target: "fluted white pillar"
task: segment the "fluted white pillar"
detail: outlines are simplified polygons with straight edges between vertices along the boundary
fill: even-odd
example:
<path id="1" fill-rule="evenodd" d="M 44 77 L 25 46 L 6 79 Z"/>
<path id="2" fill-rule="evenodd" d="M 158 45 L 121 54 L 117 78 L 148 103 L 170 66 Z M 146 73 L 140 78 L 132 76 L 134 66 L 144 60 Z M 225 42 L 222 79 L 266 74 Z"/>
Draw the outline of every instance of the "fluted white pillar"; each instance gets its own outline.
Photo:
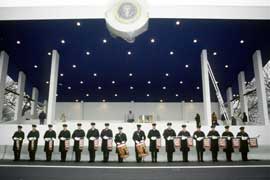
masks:
<path id="1" fill-rule="evenodd" d="M 228 108 L 228 109 L 229 118 L 230 120 L 233 115 L 233 106 L 231 100 L 233 99 L 232 88 L 233 87 L 228 87 L 226 91 L 227 104 Z"/>
<path id="2" fill-rule="evenodd" d="M 14 120 L 18 121 L 19 122 L 23 121 L 22 120 L 22 111 L 24 98 L 25 84 L 26 80 L 26 76 L 24 72 L 20 71 L 19 73 L 18 80 L 18 85 L 17 92 L 19 95 L 17 96 L 15 110 Z"/>
<path id="3" fill-rule="evenodd" d="M 31 104 L 31 117 L 34 119 L 38 118 L 37 117 L 37 107 L 39 92 L 37 88 L 35 87 L 33 87 L 32 92 L 32 100 L 33 100 Z"/>
<path id="4" fill-rule="evenodd" d="M 2 121 L 3 113 L 2 115 L 3 109 L 4 105 L 3 107 L 5 97 L 5 93 L 6 81 L 8 66 L 9 58 L 8 54 L 4 51 L 2 51 L 0 55 L 0 121 Z"/>
<path id="5" fill-rule="evenodd" d="M 238 81 L 239 89 L 240 103 L 241 113 L 245 113 L 244 112 L 247 114 L 248 120 L 249 122 L 248 111 L 248 104 L 246 96 L 244 95 L 246 92 L 246 86 L 245 75 L 244 71 L 241 71 L 238 75 Z"/>

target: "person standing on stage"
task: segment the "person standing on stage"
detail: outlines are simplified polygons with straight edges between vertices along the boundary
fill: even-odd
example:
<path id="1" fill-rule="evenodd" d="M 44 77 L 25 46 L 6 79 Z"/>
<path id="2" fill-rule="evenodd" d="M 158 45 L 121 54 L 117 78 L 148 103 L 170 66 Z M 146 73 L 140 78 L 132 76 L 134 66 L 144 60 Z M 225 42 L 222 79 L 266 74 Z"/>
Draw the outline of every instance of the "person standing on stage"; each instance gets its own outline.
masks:
<path id="1" fill-rule="evenodd" d="M 159 149 L 157 147 L 157 139 L 160 139 L 161 136 L 159 131 L 156 128 L 156 123 L 154 123 L 152 124 L 152 128 L 149 132 L 147 137 L 148 137 L 150 141 L 149 150 L 151 153 L 152 162 L 157 162 L 157 154 L 159 151 Z"/>
<path id="2" fill-rule="evenodd" d="M 38 146 L 39 132 L 36 128 L 37 127 L 36 125 L 32 125 L 32 129 L 28 134 L 27 138 L 29 141 L 28 148 L 30 159 L 30 161 L 35 161 L 35 156 L 37 149 Z"/>
<path id="3" fill-rule="evenodd" d="M 104 129 L 101 131 L 102 145 L 101 149 L 103 153 L 103 162 L 108 162 L 109 158 L 109 153 L 111 150 L 112 149 L 108 149 L 108 140 L 113 138 L 113 133 L 111 129 L 109 129 L 109 123 L 105 123 L 105 129 Z"/>
<path id="4" fill-rule="evenodd" d="M 125 144 L 127 142 L 127 138 L 126 134 L 122 132 L 123 127 L 122 129 L 122 127 L 118 127 L 119 133 L 118 132 L 115 136 L 115 140 L 114 140 L 117 146 L 123 144 Z M 123 158 L 121 158 L 119 152 L 118 148 L 116 148 L 116 152 L 118 155 L 118 162 L 122 163 L 123 162 Z"/>
<path id="5" fill-rule="evenodd" d="M 96 149 L 95 145 L 95 141 L 99 139 L 99 131 L 95 128 L 95 124 L 93 121 L 91 124 L 91 129 L 88 130 L 87 135 L 87 139 L 89 140 L 88 147 L 90 159 L 89 162 L 95 162 L 95 153 L 97 149 Z"/>
<path id="6" fill-rule="evenodd" d="M 137 132 L 136 130 L 133 134 L 133 140 L 135 143 L 135 147 L 136 159 L 137 163 L 140 163 L 142 160 L 142 158 L 138 156 L 138 152 L 136 146 L 136 144 L 138 144 L 145 141 L 146 137 L 144 131 L 141 130 L 141 126 L 139 123 L 137 126 Z"/>
<path id="7" fill-rule="evenodd" d="M 12 138 L 14 142 L 13 145 L 14 157 L 14 161 L 19 161 L 20 159 L 20 155 L 22 147 L 23 139 L 24 141 L 25 136 L 24 132 L 22 130 L 22 125 L 21 127 L 19 124 L 18 129 L 13 135 Z"/>
<path id="8" fill-rule="evenodd" d="M 223 132 L 222 137 L 225 137 L 226 139 L 226 148 L 223 150 L 226 154 L 226 158 L 228 162 L 231 162 L 232 160 L 231 158 L 232 154 L 234 151 L 232 143 L 232 138 L 234 137 L 233 133 L 229 131 L 229 126 L 225 126 L 225 132 Z"/>
<path id="9" fill-rule="evenodd" d="M 218 131 L 215 130 L 215 126 L 213 125 L 212 124 L 211 129 L 208 134 L 207 136 L 211 139 L 211 144 L 210 142 L 211 146 L 210 150 L 212 153 L 212 161 L 214 162 L 218 162 L 217 155 L 218 157 L 219 146 L 218 141 L 220 136 L 218 132 Z"/>
<path id="10" fill-rule="evenodd" d="M 163 136 L 165 140 L 166 148 L 167 156 L 167 160 L 168 162 L 172 162 L 173 160 L 173 152 L 175 152 L 175 149 L 173 140 L 176 135 L 175 131 L 171 128 L 172 124 L 172 123 L 168 122 L 170 123 L 167 123 L 167 129 L 164 130 L 163 135 Z"/>
<path id="11" fill-rule="evenodd" d="M 201 130 L 201 126 L 197 126 L 197 130 L 194 132 L 193 137 L 196 141 L 196 145 L 197 155 L 198 162 L 204 162 L 203 159 L 203 153 L 205 150 L 203 146 L 203 140 L 205 137 L 204 131 L 203 133 Z"/>
<path id="12" fill-rule="evenodd" d="M 73 132 L 72 137 L 74 141 L 73 151 L 75 152 L 75 162 L 80 162 L 81 158 L 81 153 L 83 150 L 83 146 L 85 134 L 84 130 L 81 129 L 82 124 L 80 123 L 77 124 L 77 129 Z"/>
<path id="13" fill-rule="evenodd" d="M 46 117 L 46 113 L 44 111 L 40 111 L 42 112 L 39 114 L 40 125 L 44 125 L 44 124 Z"/>
<path id="14" fill-rule="evenodd" d="M 54 141 L 56 138 L 56 132 L 52 129 L 53 125 L 49 124 L 48 127 L 50 129 L 46 131 L 44 135 L 45 144 L 44 148 L 44 152 L 46 152 L 46 161 L 51 161 L 52 153 L 54 149 Z"/>
<path id="15" fill-rule="evenodd" d="M 59 145 L 59 152 L 61 152 L 61 162 L 65 162 L 66 160 L 66 155 L 68 151 L 69 147 L 69 141 L 71 137 L 71 133 L 70 132 L 67 128 L 67 124 L 63 124 L 63 130 L 59 133 L 58 138 L 60 142 Z"/>
<path id="16" fill-rule="evenodd" d="M 244 128 L 245 129 L 244 127 L 240 127 L 240 131 L 237 135 L 238 138 L 239 136 L 240 140 L 240 147 L 239 152 L 241 152 L 243 162 L 244 161 L 248 161 L 248 160 L 249 144 L 248 146 L 249 135 L 245 132 Z"/>
<path id="17" fill-rule="evenodd" d="M 188 162 L 188 153 L 190 150 L 189 146 L 188 145 L 187 138 L 191 136 L 189 132 L 186 129 L 186 125 L 182 125 L 182 129 L 179 133 L 178 135 L 181 139 L 181 145 L 180 149 L 182 152 L 183 158 L 183 162 Z"/>

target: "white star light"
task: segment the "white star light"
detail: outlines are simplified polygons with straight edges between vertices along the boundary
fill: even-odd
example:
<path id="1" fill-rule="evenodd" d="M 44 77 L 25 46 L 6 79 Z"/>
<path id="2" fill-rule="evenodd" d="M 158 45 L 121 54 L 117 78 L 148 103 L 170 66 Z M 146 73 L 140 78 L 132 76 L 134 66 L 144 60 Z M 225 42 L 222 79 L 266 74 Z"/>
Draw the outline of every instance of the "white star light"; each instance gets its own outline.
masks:
<path id="1" fill-rule="evenodd" d="M 62 77 L 65 75 L 62 73 L 59 75 Z"/>
<path id="2" fill-rule="evenodd" d="M 166 86 L 163 86 L 162 89 L 165 90 L 166 90 Z"/>
<path id="3" fill-rule="evenodd" d="M 176 94 L 174 95 L 177 97 L 180 95 Z"/>
<path id="4" fill-rule="evenodd" d="M 165 76 L 168 77 L 169 75 L 169 73 L 165 73 Z"/>
<path id="5" fill-rule="evenodd" d="M 48 52 L 48 55 L 51 56 L 51 52 Z"/>
<path id="6" fill-rule="evenodd" d="M 151 81 L 146 82 L 149 84 L 151 84 Z"/>
<path id="7" fill-rule="evenodd" d="M 88 55 L 89 57 L 90 53 L 89 50 L 88 52 L 87 50 L 86 55 Z"/>
<path id="8" fill-rule="evenodd" d="M 78 67 L 76 65 L 72 65 L 73 69 L 74 68 Z"/>
<path id="9" fill-rule="evenodd" d="M 243 44 L 244 42 L 244 40 L 240 40 L 240 43 Z"/>
<path id="10" fill-rule="evenodd" d="M 108 42 L 107 41 L 106 39 L 103 39 L 103 42 L 104 44 Z"/>
<path id="11" fill-rule="evenodd" d="M 17 42 L 16 40 L 16 44 L 18 44 L 18 45 L 22 43 L 18 40 Z"/>
<path id="12" fill-rule="evenodd" d="M 65 40 L 61 40 L 61 43 L 64 44 L 65 44 Z"/>
<path id="13" fill-rule="evenodd" d="M 225 68 L 228 68 L 230 66 L 226 65 L 225 64 Z"/>
<path id="14" fill-rule="evenodd" d="M 183 81 L 178 82 L 181 84 L 183 84 Z"/>
<path id="15" fill-rule="evenodd" d="M 97 73 L 93 73 L 93 76 L 96 77 L 97 75 Z"/>
<path id="16" fill-rule="evenodd" d="M 145 96 L 149 97 L 151 95 L 148 94 Z"/>
<path id="17" fill-rule="evenodd" d="M 86 96 L 88 97 L 89 95 L 87 92 Z"/>
<path id="18" fill-rule="evenodd" d="M 77 26 L 81 26 L 81 23 L 79 22 L 76 23 Z"/>
<path id="19" fill-rule="evenodd" d="M 189 68 L 189 65 L 187 64 L 186 63 L 185 68 Z"/>
<path id="20" fill-rule="evenodd" d="M 117 95 L 119 94 L 114 94 L 115 97 L 119 96 Z"/>
<path id="21" fill-rule="evenodd" d="M 127 54 L 130 55 L 132 54 L 131 51 L 128 51 Z"/>
<path id="22" fill-rule="evenodd" d="M 115 81 L 112 81 L 112 84 L 115 84 Z"/>
<path id="23" fill-rule="evenodd" d="M 130 90 L 133 90 L 135 88 L 132 86 L 130 86 Z"/>
<path id="24" fill-rule="evenodd" d="M 180 25 L 180 21 L 178 19 L 176 22 L 177 27 L 178 26 Z"/>
<path id="25" fill-rule="evenodd" d="M 213 55 L 216 56 L 217 54 L 217 52 L 213 52 Z"/>
<path id="26" fill-rule="evenodd" d="M 170 51 L 170 55 L 173 55 L 175 53 L 172 51 Z"/>
<path id="27" fill-rule="evenodd" d="M 198 86 L 195 88 L 198 90 L 201 88 Z"/>
<path id="28" fill-rule="evenodd" d="M 80 84 L 83 84 L 85 82 L 81 81 L 80 80 Z"/>
<path id="29" fill-rule="evenodd" d="M 197 39 L 193 39 L 193 43 L 197 43 L 199 41 Z"/>
<path id="30" fill-rule="evenodd" d="M 134 75 L 131 73 L 129 73 L 129 76 L 132 77 Z"/>
<path id="31" fill-rule="evenodd" d="M 68 87 L 69 91 L 71 88 L 69 85 Z"/>
<path id="32" fill-rule="evenodd" d="M 153 43 L 155 43 L 155 39 L 153 38 L 151 38 L 150 42 Z"/>
<path id="33" fill-rule="evenodd" d="M 34 65 L 34 68 L 38 68 L 38 66 L 36 65 Z"/>
<path id="34" fill-rule="evenodd" d="M 97 88 L 100 90 L 103 88 L 100 86 Z"/>

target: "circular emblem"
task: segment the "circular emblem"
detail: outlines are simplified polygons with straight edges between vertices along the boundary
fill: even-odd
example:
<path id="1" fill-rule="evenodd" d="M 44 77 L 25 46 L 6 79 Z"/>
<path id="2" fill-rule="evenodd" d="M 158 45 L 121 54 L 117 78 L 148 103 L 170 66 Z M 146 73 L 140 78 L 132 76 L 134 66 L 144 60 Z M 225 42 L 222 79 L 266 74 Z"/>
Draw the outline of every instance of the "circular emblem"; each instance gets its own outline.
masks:
<path id="1" fill-rule="evenodd" d="M 118 16 L 124 19 L 129 20 L 135 17 L 137 13 L 137 7 L 133 4 L 129 2 L 124 2 L 126 3 L 121 4 L 119 8 L 118 9 Z"/>

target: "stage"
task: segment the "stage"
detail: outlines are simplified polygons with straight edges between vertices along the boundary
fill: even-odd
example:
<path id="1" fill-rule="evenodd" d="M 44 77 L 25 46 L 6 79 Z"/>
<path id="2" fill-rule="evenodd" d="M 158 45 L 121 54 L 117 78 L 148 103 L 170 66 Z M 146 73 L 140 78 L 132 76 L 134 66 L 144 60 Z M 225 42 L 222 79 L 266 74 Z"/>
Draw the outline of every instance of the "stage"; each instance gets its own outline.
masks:
<path id="1" fill-rule="evenodd" d="M 31 162 L 25 161 L 13 163 L 12 161 L 0 161 L 0 179 L 19 180 L 32 180 L 36 179 L 43 180 L 47 179 L 54 180 L 69 180 L 76 178 L 77 180 L 92 179 L 92 178 L 98 180 L 109 179 L 113 180 L 120 179 L 132 180 L 139 179 L 153 179 L 160 180 L 167 179 L 174 180 L 178 179 L 189 180 L 201 179 L 206 180 L 227 180 L 229 175 L 230 180 L 268 180 L 270 177 L 270 161 L 266 161 L 230 162 L 231 163 L 221 162 L 214 163 L 210 162 L 200 163 L 195 162 L 183 163 L 175 162 L 177 163 L 121 163 L 123 164 L 115 163 L 79 163 L 69 162 L 65 163 L 55 162 Z M 77 176 L 73 176 L 75 172 Z"/>

